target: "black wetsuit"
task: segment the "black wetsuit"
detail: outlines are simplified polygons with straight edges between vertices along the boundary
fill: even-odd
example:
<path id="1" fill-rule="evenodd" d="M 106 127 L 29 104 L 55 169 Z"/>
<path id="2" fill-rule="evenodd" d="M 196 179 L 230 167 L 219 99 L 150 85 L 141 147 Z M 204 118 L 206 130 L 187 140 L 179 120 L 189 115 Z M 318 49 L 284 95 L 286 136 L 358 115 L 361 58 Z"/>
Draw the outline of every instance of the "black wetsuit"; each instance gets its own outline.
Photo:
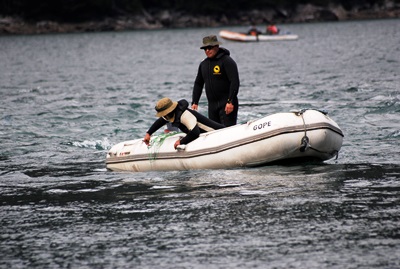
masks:
<path id="1" fill-rule="evenodd" d="M 220 47 L 217 54 L 214 58 L 207 58 L 202 61 L 199 66 L 193 89 L 192 104 L 198 104 L 201 96 L 204 84 L 208 103 L 208 115 L 210 119 L 228 127 L 236 124 L 239 104 L 237 96 L 240 84 L 238 70 L 236 63 L 230 56 L 229 50 Z M 234 106 L 234 110 L 230 114 L 226 115 L 225 108 L 227 102 L 231 102 Z"/>
<path id="2" fill-rule="evenodd" d="M 171 126 L 177 127 L 183 132 L 187 134 L 186 136 L 181 139 L 181 144 L 187 144 L 194 140 L 198 138 L 200 134 L 211 130 L 215 130 L 224 128 L 225 126 L 213 121 L 201 114 L 196 111 L 192 110 L 188 108 L 189 104 L 185 99 L 178 101 L 178 104 L 174 111 L 175 115 L 174 123 L 173 121 Z M 186 110 L 190 113 L 196 118 L 197 122 L 191 130 L 186 125 L 181 122 L 181 118 Z M 166 124 L 169 122 L 160 116 L 153 124 L 149 129 L 147 133 L 151 135 Z"/>

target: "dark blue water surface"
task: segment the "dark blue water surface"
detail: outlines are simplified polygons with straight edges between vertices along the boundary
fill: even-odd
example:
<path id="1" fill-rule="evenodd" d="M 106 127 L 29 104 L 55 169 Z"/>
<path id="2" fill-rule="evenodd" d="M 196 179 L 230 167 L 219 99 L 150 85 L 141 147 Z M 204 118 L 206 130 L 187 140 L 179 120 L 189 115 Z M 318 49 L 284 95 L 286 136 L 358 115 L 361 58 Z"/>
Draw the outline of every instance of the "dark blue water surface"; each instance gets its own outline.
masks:
<path id="1" fill-rule="evenodd" d="M 319 164 L 274 165 L 241 169 L 130 173 L 109 172 L 104 168 L 107 149 L 119 142 L 142 137 L 154 119 L 154 103 L 162 97 L 191 99 L 191 91 L 199 63 L 206 55 L 199 49 L 203 35 L 218 34 L 220 29 L 214 28 L 24 36 L 0 36 L 0 268 L 400 268 L 400 45 L 400 20 L 369 21 L 281 25 L 281 30 L 299 34 L 298 41 L 263 43 L 240 43 L 222 41 L 238 64 L 241 79 L 239 123 L 270 114 L 302 108 L 324 108 L 343 130 L 345 137 L 338 159 Z M 203 95 L 199 111 L 205 113 L 207 104 Z M 247 27 L 233 27 L 225 29 L 242 31 Z"/>

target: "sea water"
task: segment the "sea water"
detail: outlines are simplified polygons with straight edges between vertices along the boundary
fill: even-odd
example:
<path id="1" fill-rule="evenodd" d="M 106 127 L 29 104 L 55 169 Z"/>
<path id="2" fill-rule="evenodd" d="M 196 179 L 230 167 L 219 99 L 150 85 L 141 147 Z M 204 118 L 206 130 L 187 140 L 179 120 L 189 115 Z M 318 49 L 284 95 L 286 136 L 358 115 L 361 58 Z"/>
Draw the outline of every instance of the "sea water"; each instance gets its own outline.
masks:
<path id="1" fill-rule="evenodd" d="M 239 94 L 240 106 L 238 119 L 240 123 L 275 113 L 305 108 L 326 109 L 344 132 L 344 142 L 338 158 L 319 164 L 277 165 L 238 169 L 127 173 L 110 172 L 105 169 L 106 152 L 113 145 L 122 141 L 141 138 L 155 119 L 154 104 L 162 97 L 191 100 L 191 92 L 198 65 L 206 55 L 200 48 L 203 35 L 217 34 L 222 28 L 211 28 L 43 35 L 0 36 L 0 268 L 400 268 L 400 262 L 400 115 L 400 20 L 294 24 L 280 25 L 282 31 L 288 31 L 300 35 L 298 41 L 276 42 L 238 43 L 221 40 L 238 65 L 241 83 Z M 203 93 L 199 112 L 207 114 L 207 103 Z M 248 26 L 223 28 L 237 31 L 245 31 Z"/>

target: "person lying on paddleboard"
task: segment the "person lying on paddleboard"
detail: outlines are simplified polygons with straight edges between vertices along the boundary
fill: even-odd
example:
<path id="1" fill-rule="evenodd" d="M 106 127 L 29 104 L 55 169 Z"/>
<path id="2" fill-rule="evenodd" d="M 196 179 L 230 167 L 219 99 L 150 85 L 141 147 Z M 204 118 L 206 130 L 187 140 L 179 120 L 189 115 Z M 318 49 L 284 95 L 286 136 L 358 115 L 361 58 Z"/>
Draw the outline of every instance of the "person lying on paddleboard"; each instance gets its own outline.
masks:
<path id="1" fill-rule="evenodd" d="M 259 30 L 257 26 L 256 26 L 253 22 L 247 32 L 247 35 L 258 36 L 256 35 L 262 34 L 262 31 Z"/>
<path id="2" fill-rule="evenodd" d="M 186 136 L 176 141 L 173 148 L 177 149 L 177 146 L 187 144 L 199 137 L 200 133 L 202 133 L 224 128 L 225 126 L 209 119 L 195 110 L 189 109 L 189 102 L 183 99 L 177 102 L 173 102 L 170 98 L 162 98 L 157 103 L 155 107 L 156 112 L 156 117 L 159 117 L 152 125 L 146 133 L 143 140 L 146 145 L 150 146 L 150 138 L 152 134 L 165 125 L 170 122 L 173 127 L 178 127 L 182 132 L 186 133 Z"/>

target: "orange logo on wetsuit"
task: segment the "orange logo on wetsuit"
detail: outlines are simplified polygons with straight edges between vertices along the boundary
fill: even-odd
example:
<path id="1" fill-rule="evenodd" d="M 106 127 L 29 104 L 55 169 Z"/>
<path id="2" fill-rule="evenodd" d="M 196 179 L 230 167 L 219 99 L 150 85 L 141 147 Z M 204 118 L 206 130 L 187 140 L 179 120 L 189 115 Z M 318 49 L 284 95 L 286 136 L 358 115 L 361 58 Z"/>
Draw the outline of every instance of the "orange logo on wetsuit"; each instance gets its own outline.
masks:
<path id="1" fill-rule="evenodd" d="M 219 65 L 215 65 L 217 66 L 214 66 L 213 71 L 214 71 L 214 75 L 220 75 L 221 74 L 220 71 L 221 71 Z"/>

